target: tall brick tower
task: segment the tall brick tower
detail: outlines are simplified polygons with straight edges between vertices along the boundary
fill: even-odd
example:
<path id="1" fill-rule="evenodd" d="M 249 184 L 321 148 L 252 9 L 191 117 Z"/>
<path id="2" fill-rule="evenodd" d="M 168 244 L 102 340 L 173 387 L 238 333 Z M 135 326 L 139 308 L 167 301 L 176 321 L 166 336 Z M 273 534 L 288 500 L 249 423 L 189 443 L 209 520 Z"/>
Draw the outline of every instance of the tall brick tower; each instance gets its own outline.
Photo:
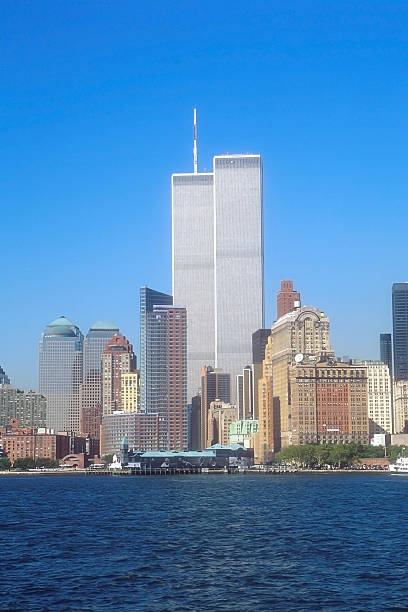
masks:
<path id="1" fill-rule="evenodd" d="M 297 301 L 300 307 L 300 292 L 295 291 L 293 288 L 293 280 L 281 280 L 281 287 L 277 294 L 277 317 L 278 319 L 285 314 L 292 311 L 295 307 Z"/>

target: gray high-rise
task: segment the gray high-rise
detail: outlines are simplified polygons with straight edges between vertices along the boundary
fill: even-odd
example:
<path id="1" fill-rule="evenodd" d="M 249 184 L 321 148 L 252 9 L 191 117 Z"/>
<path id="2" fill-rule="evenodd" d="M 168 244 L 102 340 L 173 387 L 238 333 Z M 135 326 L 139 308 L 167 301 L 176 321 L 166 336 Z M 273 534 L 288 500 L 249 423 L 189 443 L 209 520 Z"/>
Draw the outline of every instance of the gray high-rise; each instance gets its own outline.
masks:
<path id="1" fill-rule="evenodd" d="M 153 312 L 154 305 L 173 305 L 173 296 L 154 290 L 143 285 L 140 290 L 140 408 L 142 412 L 148 410 L 147 399 L 147 392 L 146 388 L 148 380 L 147 368 L 150 367 L 147 331 L 147 326 L 149 314 Z"/>
<path id="2" fill-rule="evenodd" d="M 213 157 L 213 172 L 172 174 L 172 267 L 174 303 L 186 306 L 188 321 L 187 361 L 188 375 L 187 396 L 189 401 L 196 393 L 200 385 L 200 371 L 203 364 L 221 368 L 232 375 L 233 379 L 251 359 L 251 343 L 252 333 L 263 326 L 263 223 L 262 200 L 262 165 L 260 155 L 226 155 Z"/>
<path id="3" fill-rule="evenodd" d="M 392 338 L 390 333 L 381 333 L 380 336 L 380 361 L 388 365 L 389 371 L 391 377 L 393 372 L 392 365 Z"/>
<path id="4" fill-rule="evenodd" d="M 80 429 L 82 433 L 88 433 L 93 439 L 99 439 L 102 414 L 102 388 L 101 365 L 102 354 L 108 341 L 111 339 L 114 334 L 118 334 L 119 330 L 118 326 L 111 322 L 98 321 L 91 327 L 86 336 L 83 343 L 83 381 L 81 386 L 80 419 Z"/>
<path id="5" fill-rule="evenodd" d="M 403 283 L 394 283 L 392 287 L 392 303 L 393 325 L 393 340 L 394 362 L 394 372 L 395 380 L 408 380 L 408 282 Z"/>
<path id="6" fill-rule="evenodd" d="M 78 327 L 67 318 L 63 316 L 47 325 L 39 345 L 39 392 L 47 398 L 47 427 L 60 431 L 68 431 L 79 432 L 80 402 L 80 385 L 82 381 L 82 362 L 83 336 Z"/>

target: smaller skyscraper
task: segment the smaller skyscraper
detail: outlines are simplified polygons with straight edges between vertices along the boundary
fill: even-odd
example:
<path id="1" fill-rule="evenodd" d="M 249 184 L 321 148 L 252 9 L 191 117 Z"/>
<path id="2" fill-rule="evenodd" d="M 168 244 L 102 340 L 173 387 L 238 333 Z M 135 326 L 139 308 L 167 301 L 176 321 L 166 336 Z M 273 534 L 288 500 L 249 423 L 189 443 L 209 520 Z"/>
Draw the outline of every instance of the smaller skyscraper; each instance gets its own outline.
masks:
<path id="1" fill-rule="evenodd" d="M 39 347 L 39 392 L 47 398 L 47 427 L 59 431 L 80 432 L 80 387 L 82 380 L 82 367 L 83 335 L 77 326 L 63 315 L 46 326 Z"/>
<path id="2" fill-rule="evenodd" d="M 5 384 L 10 384 L 10 380 L 6 374 L 3 368 L 0 365 L 0 385 Z"/>
<path id="3" fill-rule="evenodd" d="M 140 290 L 140 400 L 139 402 L 140 410 L 144 412 L 151 411 L 151 406 L 149 406 L 148 391 L 147 391 L 151 384 L 149 374 L 150 363 L 149 358 L 150 355 L 148 329 L 148 319 L 153 311 L 154 305 L 173 305 L 173 295 L 166 294 L 144 286 Z"/>
<path id="4" fill-rule="evenodd" d="M 229 434 L 230 430 L 230 425 L 237 420 L 237 409 L 234 405 L 219 401 L 214 401 L 210 403 L 208 415 L 208 430 L 207 447 L 217 444 L 228 445 L 230 444 Z"/>
<path id="5" fill-rule="evenodd" d="M 408 282 L 402 283 L 394 283 L 392 287 L 392 303 L 393 325 L 393 341 L 394 363 L 394 372 L 395 380 L 408 380 Z"/>
<path id="6" fill-rule="evenodd" d="M 393 433 L 392 396 L 392 385 L 388 367 L 385 363 L 376 361 L 363 361 L 363 365 L 367 366 L 368 386 L 368 402 L 369 432 L 371 435 L 376 434 L 389 434 Z"/>
<path id="7" fill-rule="evenodd" d="M 294 310 L 296 306 L 300 306 L 300 293 L 293 289 L 293 280 L 281 280 L 281 287 L 277 295 L 277 317 L 278 319 L 285 314 Z"/>
<path id="8" fill-rule="evenodd" d="M 134 413 L 139 411 L 139 397 L 140 377 L 140 373 L 137 371 L 122 374 L 121 381 L 121 387 L 122 409 L 125 413 Z"/>
<path id="9" fill-rule="evenodd" d="M 99 439 L 100 435 L 100 427 L 102 416 L 102 378 L 101 374 L 102 370 L 101 360 L 103 351 L 107 343 L 113 335 L 119 333 L 119 329 L 114 323 L 98 321 L 92 325 L 85 338 L 83 346 L 83 380 L 80 393 L 80 426 L 81 432 L 89 434 L 92 439 Z"/>
<path id="10" fill-rule="evenodd" d="M 396 434 L 403 433 L 408 434 L 408 380 L 400 380 L 395 383 L 394 388 L 395 431 Z"/>
<path id="11" fill-rule="evenodd" d="M 136 358 L 134 354 L 132 344 L 122 335 L 118 334 L 114 334 L 111 340 L 108 341 L 102 354 L 102 403 L 103 415 L 113 414 L 113 412 L 122 410 L 122 375 L 136 371 Z"/>
<path id="12" fill-rule="evenodd" d="M 388 366 L 390 376 L 392 377 L 392 339 L 390 333 L 381 333 L 380 336 L 380 361 Z"/>
<path id="13" fill-rule="evenodd" d="M 243 420 L 253 418 L 253 411 L 254 413 L 253 404 L 254 397 L 253 386 L 253 368 L 249 365 L 244 368 L 242 373 L 236 377 L 237 385 L 237 410 L 238 414 L 237 418 Z"/>
<path id="14" fill-rule="evenodd" d="M 188 450 L 187 386 L 187 315 L 186 308 L 168 305 L 153 305 L 152 312 L 145 311 L 145 354 L 144 397 L 146 413 L 157 413 L 160 418 L 160 431 L 159 450 Z"/>
<path id="15" fill-rule="evenodd" d="M 207 447 L 208 433 L 208 414 L 211 402 L 218 400 L 229 404 L 231 395 L 231 377 L 229 373 L 225 373 L 220 369 L 216 369 L 211 366 L 203 365 L 201 372 L 201 451 Z"/>
<path id="16" fill-rule="evenodd" d="M 46 398 L 40 394 L 30 391 L 27 393 L 8 384 L 0 385 L 0 427 L 6 427 L 12 419 L 17 419 L 21 427 L 46 427 Z"/>

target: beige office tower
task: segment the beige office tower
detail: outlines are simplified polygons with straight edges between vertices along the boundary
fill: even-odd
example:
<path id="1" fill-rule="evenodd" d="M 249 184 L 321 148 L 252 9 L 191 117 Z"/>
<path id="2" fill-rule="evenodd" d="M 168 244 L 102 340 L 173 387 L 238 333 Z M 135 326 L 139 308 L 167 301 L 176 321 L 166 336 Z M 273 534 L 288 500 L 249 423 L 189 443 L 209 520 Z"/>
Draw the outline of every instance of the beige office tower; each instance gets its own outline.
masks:
<path id="1" fill-rule="evenodd" d="M 140 377 L 140 373 L 137 369 L 135 372 L 122 373 L 121 378 L 121 390 L 122 410 L 126 413 L 134 413 L 139 411 L 139 399 Z"/>
<path id="2" fill-rule="evenodd" d="M 216 444 L 229 445 L 230 441 L 229 437 L 230 425 L 237 420 L 237 411 L 236 406 L 231 404 L 220 401 L 214 401 L 210 403 L 210 407 L 208 413 L 208 428 L 207 447 Z"/>
<path id="3" fill-rule="evenodd" d="M 317 308 L 310 306 L 304 306 L 295 309 L 279 318 L 272 327 L 271 331 L 273 394 L 273 408 L 279 412 L 281 446 L 292 444 L 292 433 L 290 399 L 289 368 L 292 364 L 302 360 L 306 356 L 317 362 L 322 358 L 334 359 L 334 353 L 330 348 L 329 327 L 329 318 Z"/>
<path id="4" fill-rule="evenodd" d="M 400 380 L 394 383 L 394 408 L 395 430 L 395 434 L 404 433 L 408 433 L 408 380 Z"/>
<path id="5" fill-rule="evenodd" d="M 258 382 L 258 397 L 257 401 L 258 405 L 258 414 L 259 428 L 255 448 L 255 456 L 257 460 L 261 464 L 272 460 L 275 452 L 279 450 L 280 442 L 279 438 L 280 432 L 279 419 L 279 415 L 274 405 L 272 374 L 272 339 L 269 335 L 265 349 L 265 357 L 263 361 L 263 368 L 262 377 Z"/>
<path id="6" fill-rule="evenodd" d="M 376 434 L 394 433 L 392 424 L 393 420 L 392 409 L 392 396 L 391 379 L 388 366 L 382 362 L 378 361 L 363 361 L 362 364 L 367 367 L 368 383 L 368 405 L 369 431 L 371 435 Z"/>

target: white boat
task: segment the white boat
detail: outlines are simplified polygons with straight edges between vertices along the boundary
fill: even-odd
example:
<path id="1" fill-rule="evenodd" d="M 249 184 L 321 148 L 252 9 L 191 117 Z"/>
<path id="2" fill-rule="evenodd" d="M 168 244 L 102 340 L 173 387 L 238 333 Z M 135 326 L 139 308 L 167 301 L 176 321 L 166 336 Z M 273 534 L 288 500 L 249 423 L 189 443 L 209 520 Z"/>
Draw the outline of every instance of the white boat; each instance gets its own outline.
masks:
<path id="1" fill-rule="evenodd" d="M 408 474 L 408 457 L 399 457 L 394 464 L 390 464 L 389 467 L 389 471 L 394 474 Z"/>

